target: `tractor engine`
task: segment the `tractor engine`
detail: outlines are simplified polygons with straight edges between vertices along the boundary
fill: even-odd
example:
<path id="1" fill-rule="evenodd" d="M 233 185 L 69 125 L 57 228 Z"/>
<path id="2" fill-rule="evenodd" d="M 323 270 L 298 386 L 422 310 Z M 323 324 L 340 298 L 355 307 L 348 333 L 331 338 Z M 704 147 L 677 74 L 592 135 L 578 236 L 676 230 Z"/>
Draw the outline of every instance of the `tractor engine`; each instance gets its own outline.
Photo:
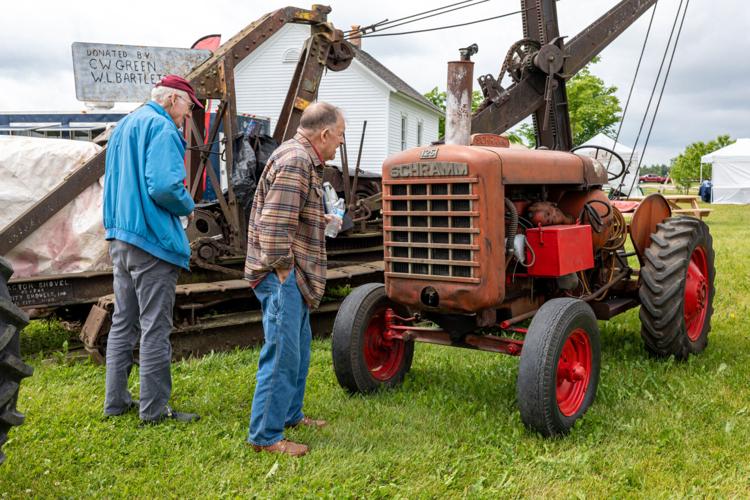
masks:
<path id="1" fill-rule="evenodd" d="M 389 298 L 414 310 L 443 314 L 466 315 L 508 307 L 516 298 L 529 303 L 534 278 L 552 278 L 552 294 L 579 286 L 576 273 L 594 268 L 594 255 L 609 241 L 614 212 L 601 186 L 607 182 L 606 169 L 594 159 L 565 152 L 545 150 L 517 150 L 502 146 L 498 136 L 494 146 L 439 145 L 409 150 L 388 158 L 383 167 L 383 196 L 386 294 Z M 481 143 L 494 142 L 483 134 Z"/>

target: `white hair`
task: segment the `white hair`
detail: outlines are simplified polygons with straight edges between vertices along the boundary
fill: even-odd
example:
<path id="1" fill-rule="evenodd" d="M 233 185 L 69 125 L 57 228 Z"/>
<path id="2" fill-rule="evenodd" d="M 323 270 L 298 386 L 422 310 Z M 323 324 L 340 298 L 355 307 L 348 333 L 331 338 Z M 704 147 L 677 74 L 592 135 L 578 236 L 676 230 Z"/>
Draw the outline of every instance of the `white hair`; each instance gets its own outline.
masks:
<path id="1" fill-rule="evenodd" d="M 158 87 L 154 87 L 151 91 L 151 100 L 152 100 L 163 106 L 172 95 L 177 95 L 187 100 L 192 103 L 192 101 L 188 93 L 182 90 L 172 88 L 170 87 L 160 86 Z"/>

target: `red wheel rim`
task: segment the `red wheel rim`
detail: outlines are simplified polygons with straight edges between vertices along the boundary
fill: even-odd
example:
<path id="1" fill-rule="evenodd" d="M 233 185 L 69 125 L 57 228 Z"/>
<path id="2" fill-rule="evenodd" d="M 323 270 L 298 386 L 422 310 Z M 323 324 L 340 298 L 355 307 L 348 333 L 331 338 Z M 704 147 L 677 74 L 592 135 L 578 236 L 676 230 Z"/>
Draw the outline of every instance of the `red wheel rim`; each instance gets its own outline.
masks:
<path id="1" fill-rule="evenodd" d="M 564 345 L 558 363 L 556 381 L 556 394 L 558 406 L 562 414 L 566 416 L 574 415 L 583 404 L 591 376 L 592 352 L 589 337 L 585 330 L 579 328 L 571 332 Z"/>
<path id="2" fill-rule="evenodd" d="M 376 379 L 382 381 L 388 381 L 396 375 L 402 364 L 405 349 L 403 340 L 388 338 L 385 334 L 385 309 L 381 309 L 372 316 L 365 332 L 364 341 L 364 356 L 365 362 L 372 376 Z"/>
<path id="3" fill-rule="evenodd" d="M 684 317 L 686 328 L 688 338 L 693 342 L 697 341 L 702 333 L 706 317 L 709 290 L 708 279 L 708 265 L 705 251 L 703 247 L 696 247 L 691 256 L 686 275 L 685 293 L 684 302 Z"/>

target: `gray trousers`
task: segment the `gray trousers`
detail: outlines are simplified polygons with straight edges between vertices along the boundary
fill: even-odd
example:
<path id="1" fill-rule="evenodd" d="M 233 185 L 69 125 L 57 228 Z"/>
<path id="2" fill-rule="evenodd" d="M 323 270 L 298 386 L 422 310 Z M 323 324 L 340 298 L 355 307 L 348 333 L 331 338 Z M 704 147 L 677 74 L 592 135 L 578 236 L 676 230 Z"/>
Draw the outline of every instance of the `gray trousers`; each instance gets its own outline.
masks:
<path id="1" fill-rule="evenodd" d="M 117 240 L 111 240 L 109 252 L 113 263 L 115 304 L 106 350 L 106 388 L 104 408 L 105 415 L 117 415 L 127 410 L 133 401 L 127 387 L 128 377 L 134 361 L 133 350 L 140 339 L 139 363 L 140 389 L 140 418 L 144 420 L 155 419 L 164 413 L 171 393 L 171 377 L 170 366 L 172 349 L 169 339 L 172 327 L 172 318 L 179 268 L 136 247 Z"/>

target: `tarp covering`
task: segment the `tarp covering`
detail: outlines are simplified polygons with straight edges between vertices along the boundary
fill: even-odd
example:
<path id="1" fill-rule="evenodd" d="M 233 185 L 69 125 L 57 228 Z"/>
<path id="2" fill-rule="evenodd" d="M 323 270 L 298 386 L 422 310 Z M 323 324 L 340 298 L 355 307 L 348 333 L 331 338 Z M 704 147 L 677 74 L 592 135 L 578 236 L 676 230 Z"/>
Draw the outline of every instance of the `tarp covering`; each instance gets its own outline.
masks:
<path id="1" fill-rule="evenodd" d="M 37 230 L 20 243 L 5 256 L 13 265 L 15 278 L 39 275 L 52 275 L 79 272 L 104 270 L 111 267 L 102 220 L 102 179 L 97 183 L 87 188 L 75 199 L 47 221 Z M 84 141 L 6 136 L 0 136 L 0 207 L 0 227 L 5 227 L 48 193 L 70 173 L 82 165 L 103 148 L 93 143 Z"/>
<path id="2" fill-rule="evenodd" d="M 712 164 L 712 203 L 723 204 L 750 204 L 750 138 L 740 138 L 735 143 L 703 156 L 700 162 Z"/>

